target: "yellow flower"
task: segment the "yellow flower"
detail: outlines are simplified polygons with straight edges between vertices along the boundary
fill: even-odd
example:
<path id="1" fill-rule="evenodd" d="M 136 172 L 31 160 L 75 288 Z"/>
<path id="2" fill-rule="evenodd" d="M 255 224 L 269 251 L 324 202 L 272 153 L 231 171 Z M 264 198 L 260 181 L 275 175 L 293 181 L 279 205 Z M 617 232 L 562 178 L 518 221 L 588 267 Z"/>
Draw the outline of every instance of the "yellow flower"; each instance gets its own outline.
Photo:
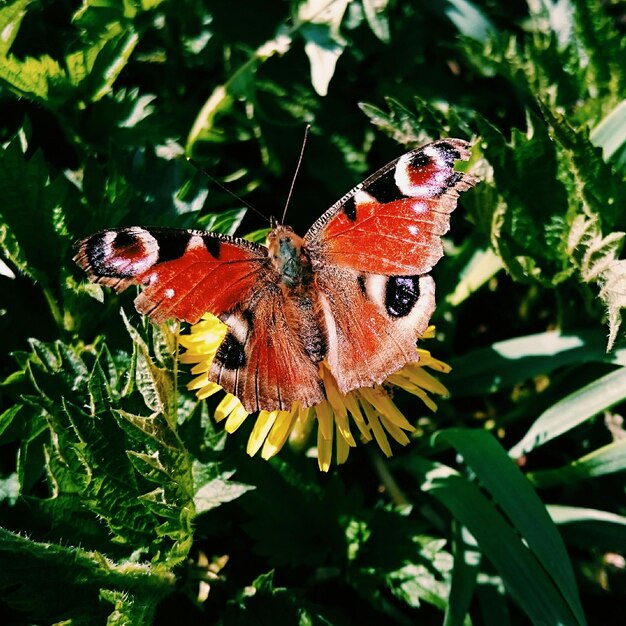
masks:
<path id="1" fill-rule="evenodd" d="M 389 436 L 403 446 L 410 442 L 407 434 L 416 430 L 395 405 L 389 391 L 389 386 L 399 387 L 418 397 L 431 410 L 436 410 L 436 405 L 428 394 L 447 395 L 447 389 L 424 368 L 446 373 L 451 369 L 448 365 L 432 357 L 429 351 L 417 348 L 418 360 L 405 366 L 388 378 L 383 385 L 356 389 L 346 394 L 341 393 L 325 360 L 319 364 L 319 372 L 325 389 L 326 400 L 306 409 L 296 402 L 289 411 L 281 410 L 259 412 L 247 445 L 247 453 L 252 456 L 260 450 L 263 458 L 268 459 L 277 453 L 288 440 L 308 435 L 316 419 L 318 424 L 317 441 L 317 456 L 320 469 L 327 472 L 330 468 L 334 441 L 338 465 L 346 461 L 350 448 L 357 445 L 350 425 L 355 425 L 363 442 L 374 440 L 388 458 L 392 453 Z M 191 372 L 198 375 L 188 386 L 202 400 L 223 389 L 207 377 L 215 354 L 226 333 L 227 327 L 214 316 L 207 313 L 199 322 L 191 327 L 190 334 L 180 336 L 180 343 L 186 350 L 181 356 L 181 362 L 194 365 Z M 225 430 L 233 434 L 249 415 L 235 395 L 227 393 L 218 405 L 214 417 L 217 422 L 225 420 Z M 434 327 L 430 326 L 422 338 L 434 337 Z"/>

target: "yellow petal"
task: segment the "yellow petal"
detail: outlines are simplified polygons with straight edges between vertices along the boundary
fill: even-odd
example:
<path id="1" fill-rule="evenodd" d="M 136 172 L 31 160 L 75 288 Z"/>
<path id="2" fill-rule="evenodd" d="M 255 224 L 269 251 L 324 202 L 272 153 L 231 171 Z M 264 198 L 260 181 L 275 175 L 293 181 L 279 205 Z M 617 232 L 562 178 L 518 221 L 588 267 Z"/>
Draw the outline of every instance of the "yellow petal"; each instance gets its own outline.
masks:
<path id="1" fill-rule="evenodd" d="M 359 429 L 362 438 L 365 443 L 372 439 L 371 430 L 367 424 L 362 414 L 357 397 L 357 392 L 349 392 L 345 398 L 345 402 L 348 409 Z"/>
<path id="2" fill-rule="evenodd" d="M 343 440 L 350 446 L 355 448 L 356 444 L 349 427 L 349 423 L 347 413 L 344 412 L 343 414 L 335 413 L 335 422 L 339 436 L 340 435 L 336 441 Z"/>
<path id="3" fill-rule="evenodd" d="M 380 421 L 382 425 L 395 441 L 404 446 L 408 444 L 410 440 L 405 431 L 401 429 L 389 420 L 387 420 L 383 414 L 379 415 Z"/>
<path id="4" fill-rule="evenodd" d="M 236 431 L 243 423 L 247 417 L 248 413 L 237 398 L 237 405 L 228 416 L 225 425 L 225 429 L 228 433 L 232 433 Z"/>
<path id="5" fill-rule="evenodd" d="M 261 447 L 274 423 L 279 412 L 280 411 L 261 411 L 258 416 L 247 444 L 247 454 L 251 456 L 255 455 Z"/>
<path id="6" fill-rule="evenodd" d="M 420 339 L 431 339 L 435 338 L 435 326 L 433 325 L 429 325 L 422 335 L 421 334 Z"/>
<path id="7" fill-rule="evenodd" d="M 414 431 L 415 429 L 406 418 L 399 410 L 388 395 L 380 386 L 373 388 L 365 388 L 361 389 L 361 394 L 370 404 L 374 406 L 379 413 L 384 415 L 391 421 L 401 428 L 408 431 Z"/>
<path id="8" fill-rule="evenodd" d="M 241 405 L 240 400 L 233 395 L 229 393 L 227 393 L 217 406 L 214 416 L 214 418 L 218 423 L 224 419 L 236 408 Z"/>
<path id="9" fill-rule="evenodd" d="M 318 432 L 322 435 L 324 439 L 332 441 L 333 421 L 333 413 L 330 404 L 325 400 L 314 406 L 318 422 Z"/>
<path id="10" fill-rule="evenodd" d="M 200 391 L 196 395 L 199 400 L 203 400 L 220 391 L 222 391 L 221 387 L 215 383 L 210 382 Z"/>
<path id="11" fill-rule="evenodd" d="M 211 364 L 208 360 L 204 360 L 204 361 L 197 363 L 191 370 L 191 374 L 195 375 L 207 372 L 210 370 Z"/>
<path id="12" fill-rule="evenodd" d="M 290 441 L 290 445 L 296 449 L 300 449 L 304 447 L 308 440 L 314 424 L 313 415 L 314 417 L 314 411 L 312 407 L 304 409 L 300 407 L 297 414 L 294 424 L 289 437 Z"/>
<path id="13" fill-rule="evenodd" d="M 341 436 L 336 438 L 336 461 L 338 465 L 345 463 L 348 457 L 349 453 L 350 447 L 344 437 Z"/>
<path id="14" fill-rule="evenodd" d="M 268 436 L 263 447 L 262 454 L 262 458 L 267 460 L 281 450 L 288 437 L 297 415 L 298 403 L 295 403 L 291 411 L 281 411 Z"/>
<path id="15" fill-rule="evenodd" d="M 322 435 L 321 428 L 318 428 L 317 446 L 318 458 L 318 465 L 320 470 L 324 472 L 328 472 L 330 468 L 331 463 L 333 442 L 332 437 L 332 429 L 330 438 L 326 438 Z"/>
<path id="16" fill-rule="evenodd" d="M 389 442 L 379 420 L 378 416 L 375 411 L 373 406 L 363 399 L 362 405 L 375 439 L 384 454 L 388 457 L 392 456 L 392 453 Z"/>
<path id="17" fill-rule="evenodd" d="M 187 389 L 192 390 L 199 389 L 207 385 L 214 384 L 210 382 L 206 373 L 197 377 L 187 384 Z"/>

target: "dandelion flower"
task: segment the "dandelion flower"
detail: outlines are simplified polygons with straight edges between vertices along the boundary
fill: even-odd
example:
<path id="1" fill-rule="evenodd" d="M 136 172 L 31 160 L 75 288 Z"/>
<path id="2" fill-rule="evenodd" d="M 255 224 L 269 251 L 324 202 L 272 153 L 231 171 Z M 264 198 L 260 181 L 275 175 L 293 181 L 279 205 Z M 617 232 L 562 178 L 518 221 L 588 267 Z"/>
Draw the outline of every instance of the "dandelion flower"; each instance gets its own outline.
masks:
<path id="1" fill-rule="evenodd" d="M 384 384 L 355 389 L 346 394 L 341 392 L 326 362 L 319 362 L 319 373 L 324 386 L 326 399 L 311 407 L 304 408 L 296 401 L 289 410 L 259 411 L 247 445 L 247 453 L 252 456 L 260 451 L 262 458 L 268 459 L 278 453 L 287 441 L 308 434 L 317 420 L 317 456 L 321 471 L 329 471 L 334 446 L 336 464 L 346 462 L 350 448 L 357 446 L 357 437 L 364 443 L 374 439 L 386 457 L 393 455 L 389 437 L 404 446 L 409 442 L 408 434 L 416 430 L 394 403 L 390 391 L 394 387 L 399 387 L 416 396 L 433 412 L 437 407 L 430 395 L 446 396 L 448 390 L 424 368 L 446 373 L 451 369 L 448 365 L 432 357 L 428 350 L 416 349 L 416 361 L 408 364 L 387 378 Z M 201 400 L 223 390 L 218 384 L 209 380 L 208 376 L 212 361 L 227 331 L 227 327 L 216 317 L 207 312 L 198 323 L 192 326 L 189 334 L 180 335 L 180 343 L 186 350 L 181 356 L 182 363 L 193 364 L 191 372 L 196 376 L 188 386 Z M 219 403 L 214 416 L 217 422 L 225 421 L 225 431 L 234 433 L 250 415 L 234 395 L 227 393 Z M 434 327 L 430 326 L 421 338 L 434 337 Z"/>

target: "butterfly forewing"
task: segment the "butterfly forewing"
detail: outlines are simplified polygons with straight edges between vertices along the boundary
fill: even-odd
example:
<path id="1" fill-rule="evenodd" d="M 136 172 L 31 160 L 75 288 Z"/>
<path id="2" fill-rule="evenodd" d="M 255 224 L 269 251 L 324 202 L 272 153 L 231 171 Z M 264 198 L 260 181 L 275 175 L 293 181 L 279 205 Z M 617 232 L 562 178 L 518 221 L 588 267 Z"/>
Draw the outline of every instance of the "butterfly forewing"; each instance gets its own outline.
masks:
<path id="1" fill-rule="evenodd" d="M 443 254 L 441 236 L 449 230 L 449 214 L 455 209 L 459 193 L 471 187 L 476 181 L 473 177 L 453 170 L 455 161 L 469 159 L 469 144 L 456 138 L 438 141 L 408 153 L 379 170 L 350 192 L 331 208 L 314 224 L 305 237 L 309 245 L 313 259 L 320 258 L 325 263 L 354 269 L 359 271 L 394 275 L 420 275 L 429 271 Z"/>
<path id="2" fill-rule="evenodd" d="M 142 286 L 143 290 L 135 300 L 137 311 L 149 315 L 156 324 L 172 317 L 194 323 L 206 312 L 219 316 L 233 309 L 249 292 L 268 280 L 267 255 L 265 247 L 245 241 L 202 231 L 153 228 L 130 227 L 100 232 L 79 242 L 75 261 L 87 272 L 90 279 L 120 291 L 133 284 Z"/>

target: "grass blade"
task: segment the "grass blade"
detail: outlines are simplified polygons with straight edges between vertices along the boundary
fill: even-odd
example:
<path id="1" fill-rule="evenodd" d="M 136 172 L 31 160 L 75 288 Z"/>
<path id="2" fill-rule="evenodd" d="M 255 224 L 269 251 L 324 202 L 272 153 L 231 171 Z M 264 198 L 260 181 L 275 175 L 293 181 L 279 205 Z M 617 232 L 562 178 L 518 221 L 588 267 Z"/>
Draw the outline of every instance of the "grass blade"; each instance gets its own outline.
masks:
<path id="1" fill-rule="evenodd" d="M 538 419 L 534 422 L 522 440 L 511 449 L 509 453 L 513 458 L 517 458 L 525 454 L 556 437 L 570 430 L 601 411 L 611 407 L 626 398 L 626 368 L 622 367 L 598 379 L 564 398 L 542 413 Z"/>

